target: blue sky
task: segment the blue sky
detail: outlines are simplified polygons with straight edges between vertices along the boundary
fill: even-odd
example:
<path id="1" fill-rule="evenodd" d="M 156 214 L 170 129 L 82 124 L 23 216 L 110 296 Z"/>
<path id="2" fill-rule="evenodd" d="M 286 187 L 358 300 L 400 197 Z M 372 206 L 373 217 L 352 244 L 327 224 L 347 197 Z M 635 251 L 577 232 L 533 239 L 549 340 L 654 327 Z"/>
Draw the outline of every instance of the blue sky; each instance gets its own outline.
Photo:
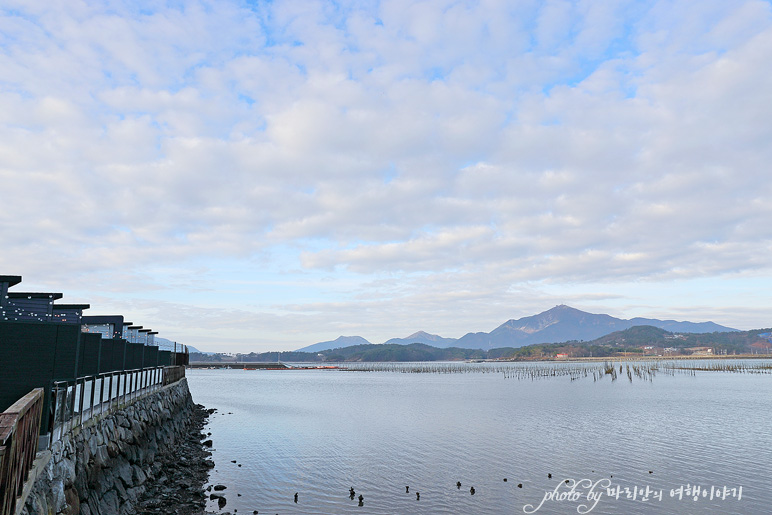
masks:
<path id="1" fill-rule="evenodd" d="M 769 1 L 449 1 L 337 2 L 297 1 L 84 2 L 5 1 L 0 8 L 0 183 L 3 191 L 0 224 L 0 273 L 23 275 L 25 290 L 62 291 L 67 302 L 90 302 L 92 314 L 120 313 L 172 340 L 215 351 L 289 350 L 343 335 L 360 335 L 376 343 L 422 330 L 447 337 L 491 330 L 508 319 L 531 315 L 562 303 L 623 318 L 639 316 L 715 322 L 743 329 L 770 327 L 772 307 L 772 172 L 772 8 Z"/>

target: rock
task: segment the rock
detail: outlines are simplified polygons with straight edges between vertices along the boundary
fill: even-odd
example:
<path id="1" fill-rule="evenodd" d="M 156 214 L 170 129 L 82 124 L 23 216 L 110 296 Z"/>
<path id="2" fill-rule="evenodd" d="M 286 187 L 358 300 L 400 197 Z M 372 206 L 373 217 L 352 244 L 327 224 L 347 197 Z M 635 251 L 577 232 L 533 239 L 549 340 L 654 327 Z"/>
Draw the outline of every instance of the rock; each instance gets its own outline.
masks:
<path id="1" fill-rule="evenodd" d="M 66 498 L 64 488 L 64 484 L 62 480 L 53 480 L 51 487 L 51 495 L 52 493 L 51 502 L 51 507 L 54 513 L 59 513 L 65 510 L 66 502 Z"/>
<path id="2" fill-rule="evenodd" d="M 101 512 L 107 514 L 118 514 L 120 511 L 120 502 L 117 494 L 115 490 L 108 490 L 103 497 L 101 503 Z"/>
<path id="3" fill-rule="evenodd" d="M 80 501 L 79 497 L 77 493 L 73 488 L 65 489 L 66 508 L 62 515 L 78 515 L 80 512 Z"/>
<path id="4" fill-rule="evenodd" d="M 141 485 L 147 480 L 147 476 L 141 468 L 137 465 L 132 465 L 132 481 L 134 485 Z"/>
<path id="5" fill-rule="evenodd" d="M 127 461 L 121 460 L 119 464 L 113 469 L 115 473 L 121 480 L 126 487 L 130 487 L 134 486 L 132 482 L 132 468 Z"/>
<path id="6" fill-rule="evenodd" d="M 108 455 L 111 458 L 115 458 L 119 456 L 120 454 L 120 450 L 118 446 L 115 442 L 111 441 L 106 447 Z"/>
<path id="7" fill-rule="evenodd" d="M 64 486 L 67 487 L 71 486 L 74 482 L 76 476 L 75 463 L 69 459 L 64 458 L 54 465 L 54 477 L 60 478 L 64 482 Z"/>

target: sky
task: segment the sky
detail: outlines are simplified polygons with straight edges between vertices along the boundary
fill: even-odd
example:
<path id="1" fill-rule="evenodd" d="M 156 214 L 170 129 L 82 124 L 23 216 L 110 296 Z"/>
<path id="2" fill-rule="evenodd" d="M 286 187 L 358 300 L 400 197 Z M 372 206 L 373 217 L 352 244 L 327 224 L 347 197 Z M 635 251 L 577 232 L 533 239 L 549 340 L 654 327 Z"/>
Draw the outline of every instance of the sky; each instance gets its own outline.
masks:
<path id="1" fill-rule="evenodd" d="M 169 339 L 217 352 L 291 350 L 344 335 L 359 335 L 376 344 L 420 331 L 456 338 L 564 304 L 590 312 L 716 323 L 744 330 L 772 327 L 772 4 L 766 0 L 636 1 L 614 0 L 476 1 L 155 1 L 3 0 L 0 4 L 0 275 L 22 275 L 24 281 L 13 290 L 63 292 L 61 303 L 89 303 L 91 315 L 118 314 Z"/>

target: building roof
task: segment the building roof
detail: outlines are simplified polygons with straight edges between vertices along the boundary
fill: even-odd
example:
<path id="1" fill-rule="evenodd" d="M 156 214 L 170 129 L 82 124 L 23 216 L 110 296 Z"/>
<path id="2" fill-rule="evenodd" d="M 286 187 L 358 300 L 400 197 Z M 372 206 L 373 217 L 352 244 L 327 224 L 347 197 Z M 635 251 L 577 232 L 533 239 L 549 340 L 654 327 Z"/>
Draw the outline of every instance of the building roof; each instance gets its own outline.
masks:
<path id="1" fill-rule="evenodd" d="M 32 292 L 9 292 L 8 297 L 12 299 L 21 299 L 26 298 L 33 299 L 51 299 L 55 300 L 63 298 L 63 293 L 54 293 Z"/>
<path id="2" fill-rule="evenodd" d="M 95 324 L 112 323 L 117 324 L 126 325 L 123 321 L 123 315 L 89 315 L 83 317 L 83 324 Z M 131 325 L 130 323 L 127 325 Z"/>
<path id="3" fill-rule="evenodd" d="M 5 275 L 0 275 L 0 283 L 8 283 L 9 286 L 13 286 L 20 283 L 23 277 L 19 276 Z"/>

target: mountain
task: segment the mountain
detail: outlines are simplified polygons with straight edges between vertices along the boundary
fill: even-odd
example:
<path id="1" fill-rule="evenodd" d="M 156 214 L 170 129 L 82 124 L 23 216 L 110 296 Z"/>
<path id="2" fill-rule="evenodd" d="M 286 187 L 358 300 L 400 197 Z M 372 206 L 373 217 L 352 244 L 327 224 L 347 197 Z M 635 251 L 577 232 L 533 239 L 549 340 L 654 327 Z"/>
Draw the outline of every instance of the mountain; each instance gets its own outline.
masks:
<path id="1" fill-rule="evenodd" d="M 628 320 L 616 318 L 606 314 L 591 314 L 562 304 L 539 314 L 514 320 L 509 320 L 489 333 L 469 333 L 458 340 L 454 345 L 463 348 L 473 348 L 488 349 L 504 347 L 511 347 L 515 348 L 538 343 L 556 343 L 574 340 L 592 340 L 613 332 L 627 329 L 634 326 L 647 325 L 664 329 L 672 332 L 695 333 L 724 332 L 737 330 L 710 322 L 698 323 L 638 318 Z"/>
<path id="2" fill-rule="evenodd" d="M 519 348 L 527 345 L 545 343 L 558 343 L 570 341 L 591 341 L 611 333 L 639 326 L 651 326 L 675 333 L 690 333 L 701 334 L 717 332 L 732 332 L 737 330 L 710 322 L 695 323 L 684 321 L 650 319 L 639 317 L 627 320 L 616 318 L 606 314 L 593 314 L 564 305 L 560 305 L 536 315 L 509 320 L 489 333 L 481 332 L 469 333 L 458 339 L 446 338 L 420 331 L 405 338 L 393 338 L 384 343 L 406 345 L 414 343 L 426 344 L 438 348 L 457 347 L 467 349 Z M 334 341 L 322 342 L 297 350 L 309 352 L 315 352 L 354 345 L 369 344 L 367 340 L 358 336 L 346 337 L 341 336 Z"/>
<path id="3" fill-rule="evenodd" d="M 762 354 L 769 355 L 772 350 L 772 328 L 747 331 L 727 331 L 704 333 L 674 333 L 651 326 L 634 326 L 627 329 L 610 333 L 594 340 L 581 342 L 561 342 L 529 345 L 517 348 L 506 347 L 487 350 L 452 347 L 438 348 L 421 343 L 399 344 L 364 344 L 338 348 L 328 352 L 312 352 L 290 351 L 281 352 L 281 361 L 302 363 L 437 361 L 477 360 L 482 359 L 507 359 L 524 360 L 554 358 L 559 353 L 569 352 L 572 357 L 607 357 L 663 353 L 666 347 L 670 355 L 691 355 L 695 347 L 710 347 L 714 355 Z M 237 354 L 216 354 L 209 356 L 191 353 L 191 362 L 250 363 L 264 363 L 277 362 L 279 351 L 261 353 Z"/>
<path id="4" fill-rule="evenodd" d="M 720 332 L 735 331 L 735 329 L 728 328 L 711 322 L 691 323 L 693 322 L 680 322 L 673 320 L 658 320 L 637 317 L 629 320 L 635 326 L 648 325 L 660 328 L 673 333 L 695 333 L 700 334 L 716 332 Z"/>
<path id="5" fill-rule="evenodd" d="M 357 345 L 361 345 L 372 344 L 367 340 L 359 336 L 341 336 L 331 341 L 320 342 L 297 350 L 297 352 L 315 352 Z"/>
<path id="6" fill-rule="evenodd" d="M 429 345 L 436 348 L 446 348 L 454 346 L 458 340 L 454 338 L 444 338 L 440 336 L 427 333 L 423 331 L 419 331 L 405 338 L 393 338 L 385 342 L 384 344 L 395 344 L 406 345 L 414 343 L 421 343 Z"/>

